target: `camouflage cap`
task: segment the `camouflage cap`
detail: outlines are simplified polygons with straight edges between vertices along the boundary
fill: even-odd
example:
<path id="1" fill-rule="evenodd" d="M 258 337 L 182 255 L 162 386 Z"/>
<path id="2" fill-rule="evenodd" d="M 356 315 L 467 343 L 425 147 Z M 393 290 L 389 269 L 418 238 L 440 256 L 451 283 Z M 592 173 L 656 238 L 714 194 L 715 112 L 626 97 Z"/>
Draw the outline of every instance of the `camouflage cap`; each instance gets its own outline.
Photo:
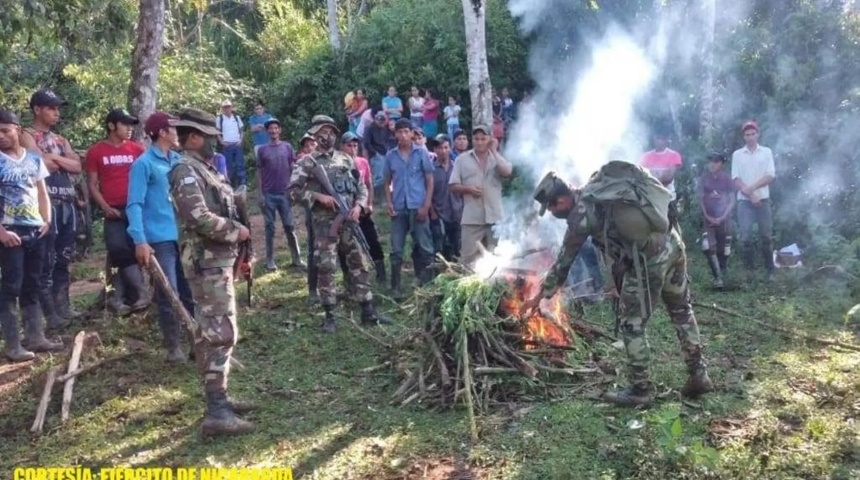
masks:
<path id="1" fill-rule="evenodd" d="M 311 126 L 307 133 L 313 134 L 317 133 L 323 126 L 328 126 L 332 128 L 336 134 L 339 134 L 340 132 L 334 120 L 330 117 L 326 115 L 315 115 L 311 121 Z"/>
<path id="2" fill-rule="evenodd" d="M 185 127 L 192 128 L 206 135 L 213 136 L 217 136 L 221 134 L 216 125 L 216 120 L 215 116 L 207 112 L 193 108 L 183 108 L 178 113 L 179 120 L 172 123 L 177 127 Z"/>
<path id="3" fill-rule="evenodd" d="M 565 193 L 571 192 L 570 186 L 557 176 L 556 172 L 550 170 L 537 185 L 533 198 L 540 204 L 539 216 L 543 216 L 549 204 Z"/>

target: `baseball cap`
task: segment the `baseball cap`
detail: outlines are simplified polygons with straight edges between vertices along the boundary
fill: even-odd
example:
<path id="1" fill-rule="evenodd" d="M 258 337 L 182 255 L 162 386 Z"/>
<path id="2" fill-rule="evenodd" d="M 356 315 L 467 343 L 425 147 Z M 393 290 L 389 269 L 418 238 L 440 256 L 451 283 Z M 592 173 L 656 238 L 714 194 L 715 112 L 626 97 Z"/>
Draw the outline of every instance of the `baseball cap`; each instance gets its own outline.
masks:
<path id="1" fill-rule="evenodd" d="M 306 141 L 311 140 L 315 140 L 314 136 L 309 132 L 306 132 L 301 138 L 299 143 L 302 147 Z"/>
<path id="2" fill-rule="evenodd" d="M 14 112 L 7 110 L 0 110 L 0 124 L 5 124 L 20 125 L 20 121 L 18 117 Z"/>
<path id="3" fill-rule="evenodd" d="M 456 138 L 462 135 L 464 135 L 468 136 L 465 130 L 461 129 L 458 129 L 454 131 L 453 139 L 456 140 Z"/>
<path id="4" fill-rule="evenodd" d="M 712 152 L 707 155 L 707 160 L 710 161 L 718 161 L 724 163 L 728 160 L 727 159 L 726 156 L 721 153 L 717 152 Z"/>
<path id="5" fill-rule="evenodd" d="M 175 126 L 178 118 L 165 112 L 158 111 L 151 114 L 147 119 L 144 126 L 144 130 L 147 135 L 151 137 L 156 136 L 160 130 Z"/>
<path id="6" fill-rule="evenodd" d="M 341 140 L 343 144 L 349 143 L 354 141 L 357 142 L 359 141 L 359 137 L 355 134 L 351 132 L 347 132 L 342 135 Z"/>
<path id="7" fill-rule="evenodd" d="M 533 198 L 540 204 L 539 216 L 542 216 L 546 212 L 548 205 L 557 199 L 558 197 L 571 191 L 570 187 L 560 178 L 557 175 L 554 171 L 549 171 L 543 178 L 536 188 Z"/>
<path id="8" fill-rule="evenodd" d="M 447 134 L 441 133 L 434 137 L 435 143 L 449 142 L 450 144 L 450 140 Z"/>
<path id="9" fill-rule="evenodd" d="M 385 112 L 380 110 L 380 111 L 377 112 L 374 117 L 378 120 L 381 119 L 385 119 L 386 117 L 386 116 Z"/>
<path id="10" fill-rule="evenodd" d="M 490 128 L 485 125 L 478 125 L 474 127 L 473 126 L 472 133 L 473 135 L 478 132 L 482 132 L 486 135 L 491 135 L 492 131 Z"/>
<path id="11" fill-rule="evenodd" d="M 231 100 L 227 99 L 223 101 L 222 100 L 221 107 L 231 107 L 233 106 Z"/>
<path id="12" fill-rule="evenodd" d="M 105 123 L 111 123 L 115 124 L 120 123 L 127 125 L 136 125 L 140 123 L 138 118 L 129 113 L 127 110 L 120 108 L 116 108 L 109 111 L 105 118 Z"/>
<path id="13" fill-rule="evenodd" d="M 752 128 L 756 130 L 757 131 L 759 131 L 759 128 L 755 120 L 749 120 L 745 122 L 744 122 L 742 126 L 741 131 L 742 133 L 746 131 L 747 129 Z"/>
<path id="14" fill-rule="evenodd" d="M 334 120 L 330 117 L 326 115 L 315 115 L 311 121 L 311 128 L 307 131 L 311 134 L 316 134 L 322 127 L 327 126 L 332 128 L 336 134 L 340 132 Z"/>
<path id="15" fill-rule="evenodd" d="M 192 128 L 206 135 L 213 136 L 217 136 L 221 133 L 216 125 L 216 120 L 215 116 L 205 111 L 194 108 L 182 108 L 179 113 L 179 119 L 172 124 L 178 127 L 185 127 Z"/>
<path id="16" fill-rule="evenodd" d="M 281 126 L 281 124 L 279 120 L 275 118 L 271 118 L 264 123 L 264 128 L 268 129 L 268 127 L 272 124 L 276 124 L 279 126 Z"/>
<path id="17" fill-rule="evenodd" d="M 67 102 L 50 89 L 40 89 L 31 96 L 29 104 L 31 109 L 38 106 L 50 106 L 57 107 L 66 105 Z"/>

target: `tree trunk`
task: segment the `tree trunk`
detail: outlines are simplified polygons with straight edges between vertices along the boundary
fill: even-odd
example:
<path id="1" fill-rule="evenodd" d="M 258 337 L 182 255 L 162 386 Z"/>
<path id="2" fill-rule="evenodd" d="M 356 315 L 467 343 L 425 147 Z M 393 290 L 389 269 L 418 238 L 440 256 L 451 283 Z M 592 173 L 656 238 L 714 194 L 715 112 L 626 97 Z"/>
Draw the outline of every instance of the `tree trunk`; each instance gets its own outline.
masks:
<path id="1" fill-rule="evenodd" d="M 159 71 L 159 64 L 162 50 L 165 24 L 165 5 L 164 0 L 140 0 L 137 39 L 133 53 L 131 71 L 131 80 L 128 93 L 128 102 L 131 113 L 139 118 L 141 122 L 135 129 L 134 137 L 138 140 L 144 140 L 143 125 L 146 120 L 156 109 L 157 97 L 157 87 Z"/>
<path id="2" fill-rule="evenodd" d="M 334 50 L 339 50 L 341 45 L 338 26 L 337 9 L 337 0 L 327 0 L 327 15 L 329 34 L 330 44 Z"/>
<path id="3" fill-rule="evenodd" d="M 489 75 L 486 50 L 485 15 L 486 0 L 462 0 L 464 13 L 465 32 L 469 88 L 472 111 L 472 118 L 473 126 L 478 125 L 492 126 L 492 109 L 491 86 Z"/>
<path id="4" fill-rule="evenodd" d="M 704 39 L 702 47 L 702 59 L 703 75 L 700 96 L 701 101 L 700 112 L 700 138 L 703 143 L 710 147 L 714 144 L 715 128 L 714 122 L 715 110 L 714 59 L 714 43 L 716 16 L 716 0 L 704 0 L 703 5 L 703 15 Z"/>

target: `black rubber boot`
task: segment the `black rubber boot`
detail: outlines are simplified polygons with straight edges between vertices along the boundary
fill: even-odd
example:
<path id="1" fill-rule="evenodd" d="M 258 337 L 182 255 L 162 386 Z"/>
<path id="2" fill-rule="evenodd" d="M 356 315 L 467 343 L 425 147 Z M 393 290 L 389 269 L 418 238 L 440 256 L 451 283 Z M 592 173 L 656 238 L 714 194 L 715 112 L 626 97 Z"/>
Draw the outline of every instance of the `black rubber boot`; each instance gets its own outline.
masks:
<path id="1" fill-rule="evenodd" d="M 709 265 L 713 278 L 713 287 L 719 289 L 724 288 L 724 282 L 722 277 L 722 273 L 720 267 L 719 261 L 716 254 L 710 254 L 707 256 Z"/>
<path id="2" fill-rule="evenodd" d="M 129 306 L 132 313 L 147 309 L 151 303 L 151 292 L 147 285 L 145 284 L 142 271 L 138 265 L 131 265 L 121 270 L 120 275 L 128 288 L 134 290 L 137 295 L 137 300 Z"/>
<path id="3" fill-rule="evenodd" d="M 361 323 L 364 325 L 373 325 L 392 324 L 393 322 L 388 318 L 378 315 L 372 301 L 361 302 Z"/>
<path id="4" fill-rule="evenodd" d="M 18 362 L 31 360 L 35 358 L 35 353 L 25 349 L 21 344 L 18 326 L 18 320 L 15 314 L 8 312 L 4 312 L 0 314 L 0 327 L 2 327 L 2 331 L 4 343 L 4 355 L 10 360 L 14 362 Z"/>
<path id="5" fill-rule="evenodd" d="M 684 397 L 691 398 L 696 398 L 704 394 L 714 391 L 715 388 L 713 383 L 709 377 L 706 369 L 702 367 L 690 373 L 689 377 L 681 391 L 681 393 Z"/>
<path id="6" fill-rule="evenodd" d="M 45 336 L 38 304 L 34 304 L 21 308 L 22 320 L 24 327 L 24 339 L 22 343 L 28 349 L 34 352 L 60 351 L 63 347 L 63 342 L 51 342 Z"/>
<path id="7" fill-rule="evenodd" d="M 228 436 L 234 436 L 246 434 L 253 432 L 256 429 L 254 424 L 238 417 L 231 408 L 225 393 L 206 393 L 206 413 L 202 423 L 202 434 L 207 437 Z"/>
<path id="8" fill-rule="evenodd" d="M 336 322 L 334 314 L 335 305 L 323 305 L 325 313 L 325 317 L 324 322 L 322 326 L 322 330 L 326 333 L 334 333 L 337 329 Z"/>
<path id="9" fill-rule="evenodd" d="M 377 260 L 374 262 L 376 270 L 376 282 L 380 285 L 384 286 L 387 281 L 386 269 L 384 260 Z"/>
<path id="10" fill-rule="evenodd" d="M 396 261 L 391 261 L 391 297 L 396 301 L 402 300 L 404 296 L 401 290 L 401 274 L 402 262 Z"/>
<path id="11" fill-rule="evenodd" d="M 124 303 L 126 291 L 125 286 L 125 282 L 120 273 L 117 273 L 112 276 L 111 283 L 112 289 L 106 302 L 109 309 L 120 316 L 124 316 L 131 313 L 131 308 Z"/>
<path id="12" fill-rule="evenodd" d="M 70 324 L 72 320 L 62 318 L 58 313 L 55 307 L 54 298 L 49 289 L 40 290 L 38 297 L 40 307 L 45 318 L 46 323 L 48 330 L 60 329 Z"/>
<path id="13" fill-rule="evenodd" d="M 57 289 L 53 296 L 55 309 L 58 315 L 65 320 L 71 321 L 78 318 L 82 315 L 72 309 L 70 299 L 69 284 L 62 284 L 60 285 L 55 285 Z"/>
<path id="14" fill-rule="evenodd" d="M 181 348 L 180 343 L 180 330 L 181 326 L 177 324 L 173 327 L 167 329 L 164 333 L 164 345 L 167 351 L 166 361 L 173 364 L 184 363 L 187 357 Z"/>

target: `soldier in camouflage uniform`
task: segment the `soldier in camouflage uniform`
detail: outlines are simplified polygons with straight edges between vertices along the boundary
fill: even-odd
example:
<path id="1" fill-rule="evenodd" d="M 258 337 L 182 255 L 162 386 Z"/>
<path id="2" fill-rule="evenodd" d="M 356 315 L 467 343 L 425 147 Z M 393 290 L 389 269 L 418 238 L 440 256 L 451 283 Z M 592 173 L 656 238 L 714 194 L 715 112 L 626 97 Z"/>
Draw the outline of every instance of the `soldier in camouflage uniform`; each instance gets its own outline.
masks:
<path id="1" fill-rule="evenodd" d="M 180 256 L 197 306 L 194 339 L 194 354 L 198 370 L 203 377 L 207 408 L 202 427 L 205 436 L 236 435 L 252 432 L 255 425 L 235 415 L 254 406 L 226 398 L 227 382 L 231 356 L 238 334 L 233 272 L 233 265 L 237 255 L 237 244 L 250 236 L 249 230 L 238 221 L 233 191 L 229 183 L 209 162 L 219 134 L 213 115 L 194 109 L 183 109 L 176 124 L 180 143 L 184 151 L 183 156 L 170 173 L 171 192 L 181 229 Z"/>
<path id="2" fill-rule="evenodd" d="M 616 311 L 629 362 L 632 385 L 622 391 L 604 393 L 604 399 L 614 403 L 631 406 L 646 405 L 652 401 L 654 389 L 649 375 L 650 349 L 646 335 L 647 324 L 652 312 L 651 307 L 658 297 L 662 299 L 674 324 L 690 377 L 681 391 L 684 396 L 693 398 L 713 390 L 713 385 L 707 374 L 700 335 L 691 305 L 687 278 L 685 246 L 676 228 L 672 227 L 667 234 L 651 234 L 642 249 L 644 266 L 640 264 L 638 275 L 629 253 L 611 245 L 618 245 L 619 240 L 615 238 L 604 238 L 604 220 L 599 208 L 592 208 L 580 198 L 581 190 L 572 187 L 550 172 L 537 187 L 534 197 L 541 205 L 540 215 L 549 210 L 555 217 L 567 220 L 567 230 L 556 262 L 547 275 L 539 295 L 527 302 L 526 309 L 536 308 L 541 299 L 553 296 L 564 283 L 572 263 L 589 235 L 593 235 L 593 241 L 613 262 L 612 270 L 620 289 L 620 298 Z"/>
<path id="3" fill-rule="evenodd" d="M 345 255 L 349 276 L 347 283 L 351 288 L 352 298 L 361 305 L 361 319 L 364 324 L 389 323 L 389 320 L 379 317 L 375 310 L 369 283 L 369 262 L 352 232 L 344 222 L 335 238 L 330 237 L 331 226 L 338 214 L 337 200 L 327 194 L 313 175 L 312 170 L 317 164 L 322 165 L 332 186 L 351 210 L 346 221 L 357 222 L 361 213 L 365 210 L 368 194 L 366 187 L 359 179 L 359 174 L 352 159 L 345 154 L 334 149 L 338 131 L 333 119 L 323 115 L 315 115 L 309 133 L 314 135 L 317 145 L 316 151 L 299 159 L 293 170 L 288 192 L 294 204 L 300 202 L 311 209 L 313 226 L 315 264 L 318 271 L 318 284 L 319 294 L 325 313 L 323 331 L 333 333 L 336 329 L 334 314 L 336 300 L 335 277 L 339 251 Z"/>

